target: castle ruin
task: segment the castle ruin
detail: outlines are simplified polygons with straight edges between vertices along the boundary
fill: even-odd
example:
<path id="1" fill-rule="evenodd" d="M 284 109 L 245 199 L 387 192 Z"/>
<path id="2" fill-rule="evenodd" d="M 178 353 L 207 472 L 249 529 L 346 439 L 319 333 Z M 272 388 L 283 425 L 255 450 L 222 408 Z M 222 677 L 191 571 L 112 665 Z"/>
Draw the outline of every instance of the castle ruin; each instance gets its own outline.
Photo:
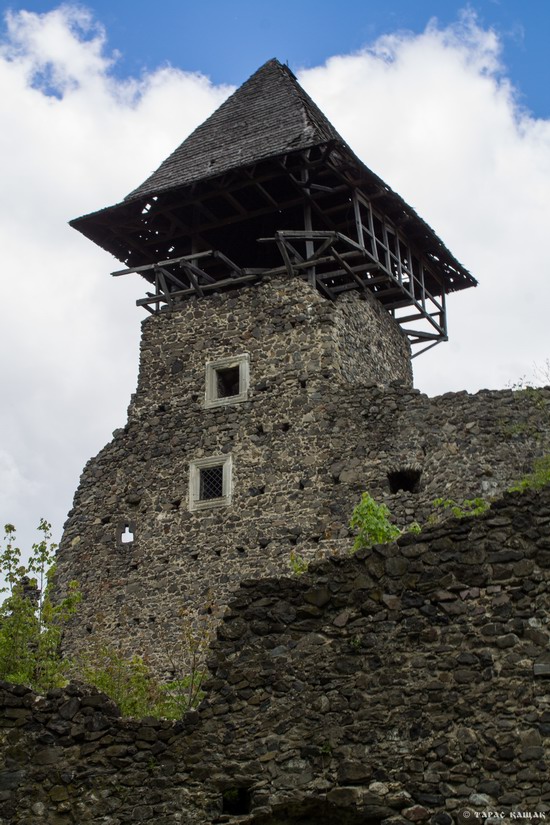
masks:
<path id="1" fill-rule="evenodd" d="M 57 580 L 60 591 L 76 578 L 84 600 L 65 637 L 68 652 L 99 638 L 146 657 L 162 675 L 169 671 L 162 642 L 176 633 L 182 607 L 201 611 L 212 602 L 223 606 L 243 579 L 286 575 L 292 550 L 307 560 L 346 551 L 350 545 L 349 517 L 363 490 L 388 505 L 400 525 L 427 520 L 435 497 L 461 499 L 498 494 L 529 469 L 534 459 L 549 450 L 548 395 L 511 392 L 452 393 L 431 400 L 412 387 L 411 358 L 447 339 L 446 295 L 477 284 L 420 216 L 357 158 L 285 66 L 273 60 L 261 67 L 140 186 L 119 204 L 73 221 L 72 225 L 125 264 L 114 276 L 143 277 L 148 292 L 137 303 L 149 313 L 143 324 L 138 388 L 130 403 L 127 423 L 84 470 L 59 550 Z"/>

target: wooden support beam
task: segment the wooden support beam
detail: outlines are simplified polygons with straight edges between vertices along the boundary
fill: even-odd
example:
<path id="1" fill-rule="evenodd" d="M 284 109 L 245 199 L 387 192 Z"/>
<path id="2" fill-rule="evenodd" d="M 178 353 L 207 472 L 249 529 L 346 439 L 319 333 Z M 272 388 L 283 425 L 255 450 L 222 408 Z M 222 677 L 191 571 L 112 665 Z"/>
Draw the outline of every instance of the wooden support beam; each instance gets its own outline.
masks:
<path id="1" fill-rule="evenodd" d="M 243 270 L 229 258 L 221 252 L 217 250 L 213 250 L 213 257 L 218 259 L 224 263 L 232 272 L 231 277 L 236 277 L 243 274 Z"/>
<path id="2" fill-rule="evenodd" d="M 326 238 L 318 249 L 314 253 L 311 260 L 318 260 L 327 249 L 331 246 L 332 240 L 331 238 Z"/>
<path id="3" fill-rule="evenodd" d="M 277 244 L 285 265 L 287 271 L 290 277 L 292 276 L 294 271 L 293 268 L 284 239 L 280 238 L 277 238 Z"/>
<path id="4" fill-rule="evenodd" d="M 407 334 L 416 338 L 420 340 L 439 340 L 443 337 L 441 333 L 431 333 L 426 331 L 416 330 L 406 330 Z"/>
<path id="5" fill-rule="evenodd" d="M 165 277 L 177 286 L 184 289 L 188 286 L 181 281 L 172 273 L 163 267 L 157 266 L 158 271 L 163 273 Z"/>
<path id="6" fill-rule="evenodd" d="M 186 267 L 186 271 L 189 278 L 190 282 L 194 289 L 196 293 L 199 297 L 203 297 L 204 295 L 203 289 L 201 287 L 195 274 L 190 267 Z"/>
<path id="7" fill-rule="evenodd" d="M 331 251 L 334 257 L 337 261 L 362 289 L 366 288 L 365 282 L 359 276 L 339 254 L 332 246 Z"/>
<path id="8" fill-rule="evenodd" d="M 226 278 L 215 282 L 211 284 L 200 285 L 204 292 L 214 291 L 226 287 L 233 287 L 239 283 L 249 283 L 259 278 L 256 273 L 242 275 L 238 278 Z M 136 300 L 136 306 L 145 306 L 152 303 L 161 303 L 165 300 L 163 295 L 161 293 L 154 295 L 149 295 L 145 298 Z M 171 298 L 175 301 L 189 296 L 195 294 L 195 288 L 193 288 L 171 293 Z"/>
<path id="9" fill-rule="evenodd" d="M 320 278 L 316 277 L 316 285 L 319 290 L 327 296 L 330 300 L 335 300 L 335 295 L 331 288 L 328 287 Z"/>
<path id="10" fill-rule="evenodd" d="M 229 202 L 241 215 L 247 215 L 247 211 L 242 205 L 234 196 L 231 192 L 224 192 L 225 200 Z"/>
<path id="11" fill-rule="evenodd" d="M 216 279 L 212 276 L 208 274 L 202 269 L 196 266 L 190 261 L 182 261 L 180 265 L 183 270 L 184 270 L 189 277 L 191 273 L 195 276 L 203 280 L 207 283 L 215 283 Z"/>
<path id="12" fill-rule="evenodd" d="M 446 337 L 442 337 L 440 340 L 432 342 L 427 346 L 411 355 L 411 359 L 416 357 L 421 354 L 438 345 L 438 344 L 448 340 Z M 419 342 L 414 342 L 414 341 L 410 344 L 421 343 Z"/>
<path id="13" fill-rule="evenodd" d="M 424 313 L 418 312 L 417 313 L 402 317 L 395 317 L 395 320 L 400 324 L 404 323 L 408 323 L 412 321 L 418 320 L 425 317 Z"/>
<path id="14" fill-rule="evenodd" d="M 165 297 L 166 302 L 171 309 L 172 304 L 172 300 L 170 292 L 163 270 L 155 269 L 155 273 L 161 288 L 162 293 Z"/>

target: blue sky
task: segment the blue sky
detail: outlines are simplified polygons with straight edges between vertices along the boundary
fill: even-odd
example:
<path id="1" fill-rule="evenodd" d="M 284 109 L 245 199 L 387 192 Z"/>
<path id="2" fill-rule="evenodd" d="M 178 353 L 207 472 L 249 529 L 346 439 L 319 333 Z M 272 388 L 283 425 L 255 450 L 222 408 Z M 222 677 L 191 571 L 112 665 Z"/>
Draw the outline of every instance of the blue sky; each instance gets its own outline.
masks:
<path id="1" fill-rule="evenodd" d="M 108 275 L 121 264 L 68 226 L 68 220 L 119 201 L 137 185 L 258 66 L 273 56 L 288 62 L 300 81 L 357 154 L 416 210 L 479 281 L 479 287 L 449 296 L 449 341 L 414 360 L 415 386 L 429 394 L 512 385 L 549 359 L 550 265 L 546 254 L 550 221 L 550 122 L 549 81 L 550 0 L 472 0 L 468 8 L 457 2 L 281 0 L 274 2 L 203 0 L 202 4 L 169 0 L 75 4 L 14 0 L 0 4 L 0 283 L 6 300 L 0 328 L 0 387 L 0 521 L 23 526 L 22 542 L 29 545 L 32 525 L 46 515 L 59 537 L 82 467 L 126 421 L 126 407 L 136 384 L 140 325 L 144 314 L 134 304 L 145 292 L 139 276 L 113 279 Z"/>
<path id="2" fill-rule="evenodd" d="M 106 28 L 109 48 L 121 53 L 114 72 L 120 76 L 134 76 L 168 62 L 182 70 L 206 72 L 215 83 L 241 84 L 261 63 L 274 56 L 296 68 L 306 68 L 317 65 L 333 55 L 359 50 L 382 35 L 404 29 L 418 34 L 424 30 L 429 20 L 435 17 L 442 28 L 454 22 L 466 7 L 475 12 L 480 26 L 493 29 L 499 36 L 502 48 L 502 61 L 520 96 L 520 101 L 536 115 L 550 115 L 550 0 L 474 0 L 462 3 L 450 0 L 338 0 L 279 0 L 272 2 L 257 0 L 157 0 L 101 0 L 85 4 Z M 0 3 L 0 9 L 46 12 L 55 7 L 56 3 L 31 0 L 15 0 Z"/>

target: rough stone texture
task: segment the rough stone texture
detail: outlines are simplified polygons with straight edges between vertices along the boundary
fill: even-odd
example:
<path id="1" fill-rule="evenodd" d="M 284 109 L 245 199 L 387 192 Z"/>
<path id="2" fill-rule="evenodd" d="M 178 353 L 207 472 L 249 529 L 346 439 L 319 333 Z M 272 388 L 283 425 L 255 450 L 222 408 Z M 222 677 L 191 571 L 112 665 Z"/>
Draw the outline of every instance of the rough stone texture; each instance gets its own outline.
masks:
<path id="1" fill-rule="evenodd" d="M 158 825 L 226 823 L 245 825 L 348 825 L 419 822 L 442 825 L 475 821 L 473 812 L 526 813 L 534 819 L 549 815 L 550 785 L 546 756 L 550 742 L 550 704 L 548 690 L 549 639 L 550 487 L 539 493 L 507 494 L 482 517 L 444 522 L 418 536 L 406 535 L 395 544 L 317 562 L 304 576 L 243 582 L 221 626 L 208 660 L 212 674 L 202 706 L 177 723 L 150 720 L 122 720 L 106 698 L 75 686 L 38 698 L 24 688 L 2 685 L 0 804 L 0 825 L 127 825 L 145 821 Z"/>
<path id="2" fill-rule="evenodd" d="M 181 606 L 202 608 L 210 599 L 222 606 L 242 579 L 286 573 L 292 548 L 306 558 L 321 557 L 348 547 L 350 513 L 364 490 L 388 505 L 399 524 L 428 520 L 435 497 L 462 499 L 499 493 L 531 468 L 533 458 L 550 450 L 550 389 L 448 394 L 431 400 L 412 388 L 409 346 L 397 324 L 377 303 L 354 292 L 332 303 L 302 280 L 285 278 L 184 303 L 169 313 L 151 316 L 144 322 L 139 385 L 130 405 L 128 423 L 85 469 L 58 553 L 58 582 L 61 593 L 71 579 L 78 580 L 85 600 L 65 638 L 66 651 L 80 649 L 87 639 L 105 639 L 130 653 L 143 653 L 162 675 L 170 669 L 163 651 L 166 638 L 177 638 Z M 233 498 L 230 506 L 190 512 L 188 507 L 189 461 L 209 456 L 230 454 L 233 462 Z M 205 361 L 243 354 L 250 355 L 250 391 L 246 402 L 204 409 Z M 419 491 L 390 493 L 388 473 L 411 468 L 421 472 Z M 129 523 L 134 534 L 133 544 L 121 544 L 120 532 Z M 401 561 L 394 573 L 406 573 Z"/>

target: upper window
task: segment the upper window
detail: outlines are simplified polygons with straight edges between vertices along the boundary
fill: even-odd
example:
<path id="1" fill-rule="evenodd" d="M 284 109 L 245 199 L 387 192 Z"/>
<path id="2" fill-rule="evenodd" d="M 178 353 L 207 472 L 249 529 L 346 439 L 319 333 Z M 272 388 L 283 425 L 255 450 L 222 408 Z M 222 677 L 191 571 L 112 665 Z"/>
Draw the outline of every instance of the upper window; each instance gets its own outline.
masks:
<path id="1" fill-rule="evenodd" d="M 249 374 L 249 354 L 240 355 L 212 361 L 206 363 L 206 378 L 205 407 L 228 405 L 244 401 L 248 398 Z"/>

